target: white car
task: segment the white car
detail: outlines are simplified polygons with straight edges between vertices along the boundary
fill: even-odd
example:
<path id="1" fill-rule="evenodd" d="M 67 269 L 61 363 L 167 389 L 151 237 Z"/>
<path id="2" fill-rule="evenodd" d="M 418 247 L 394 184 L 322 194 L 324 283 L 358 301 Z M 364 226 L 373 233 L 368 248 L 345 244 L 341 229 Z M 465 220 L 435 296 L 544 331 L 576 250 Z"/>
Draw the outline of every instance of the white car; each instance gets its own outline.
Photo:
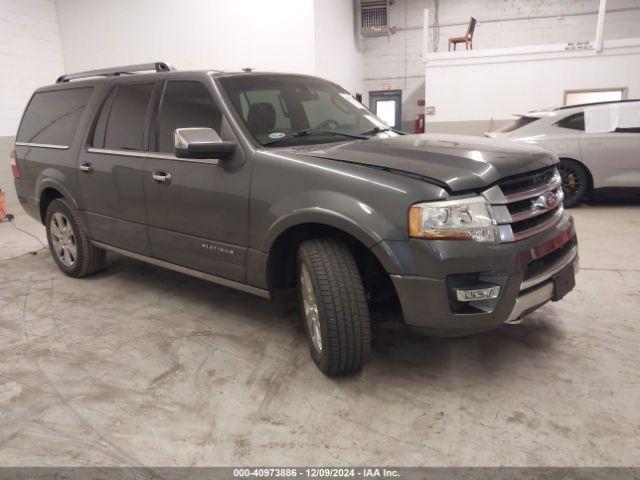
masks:
<path id="1" fill-rule="evenodd" d="M 521 116 L 498 131 L 484 134 L 492 138 L 507 138 L 514 141 L 538 145 L 556 154 L 560 159 L 559 169 L 561 174 L 566 207 L 574 206 L 587 196 L 597 193 L 640 193 L 640 99 L 577 105 L 530 112 Z"/>

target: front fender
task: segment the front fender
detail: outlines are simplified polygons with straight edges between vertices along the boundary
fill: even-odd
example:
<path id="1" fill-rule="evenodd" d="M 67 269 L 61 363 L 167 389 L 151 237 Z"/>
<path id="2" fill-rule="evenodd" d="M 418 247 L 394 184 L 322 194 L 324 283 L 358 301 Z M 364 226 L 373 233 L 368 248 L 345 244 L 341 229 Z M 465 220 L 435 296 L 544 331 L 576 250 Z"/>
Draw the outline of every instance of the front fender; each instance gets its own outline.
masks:
<path id="1" fill-rule="evenodd" d="M 393 224 L 383 215 L 372 207 L 357 199 L 334 191 L 309 191 L 301 195 L 290 198 L 286 198 L 271 206 L 269 213 L 276 219 L 270 226 L 263 238 L 260 248 L 263 252 L 269 252 L 276 239 L 290 228 L 305 224 L 318 224 L 330 226 L 345 232 L 356 239 L 371 250 L 388 270 L 394 270 L 398 262 L 389 249 L 374 248 L 384 240 L 393 239 L 397 240 L 406 238 L 406 233 L 400 231 L 399 227 Z"/>

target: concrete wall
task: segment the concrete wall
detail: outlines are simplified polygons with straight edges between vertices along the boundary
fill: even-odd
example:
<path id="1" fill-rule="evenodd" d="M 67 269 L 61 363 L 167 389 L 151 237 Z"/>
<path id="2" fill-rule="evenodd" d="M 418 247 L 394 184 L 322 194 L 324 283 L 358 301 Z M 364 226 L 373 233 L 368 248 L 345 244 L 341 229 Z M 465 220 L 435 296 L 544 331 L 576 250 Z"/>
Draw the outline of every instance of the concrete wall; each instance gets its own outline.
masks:
<path id="1" fill-rule="evenodd" d="M 429 103 L 435 106 L 435 115 L 426 118 L 431 122 L 480 122 L 489 130 L 488 119 L 509 119 L 513 113 L 524 113 L 531 110 L 562 105 L 565 90 L 602 88 L 607 87 L 627 87 L 629 98 L 640 98 L 640 39 L 606 40 L 601 54 L 594 51 L 565 51 L 565 44 L 501 49 L 489 49 L 459 54 L 450 52 L 428 54 L 425 74 L 428 86 Z"/>
<path id="2" fill-rule="evenodd" d="M 436 0 L 397 0 L 390 8 L 390 24 L 395 32 L 387 37 L 364 38 L 364 67 L 365 101 L 370 90 L 379 90 L 388 85 L 389 89 L 403 89 L 403 128 L 413 131 L 413 123 L 417 114 L 423 111 L 417 104 L 417 100 L 425 97 L 424 65 L 422 60 L 423 36 L 422 25 L 424 8 L 429 9 L 432 28 L 429 29 L 430 51 L 447 51 L 447 38 L 464 34 L 469 17 L 473 15 L 479 19 L 474 39 L 474 48 L 478 50 L 484 49 L 561 43 L 593 40 L 595 36 L 596 16 L 599 0 Z M 608 0 L 604 37 L 610 39 L 640 37 L 640 0 Z M 489 118 L 484 118 L 480 123 L 460 124 L 460 131 L 467 133 L 486 130 L 489 124 Z M 432 131 L 450 131 L 451 125 L 432 125 Z M 535 17 L 550 16 L 552 18 L 536 18 L 517 20 L 512 18 Z M 636 9 L 617 12 L 611 12 L 619 9 Z M 426 105 L 433 104 L 427 96 Z M 450 26 L 433 27 L 437 24 Z"/>
<path id="3" fill-rule="evenodd" d="M 627 88 L 628 98 L 640 98 L 640 38 L 605 40 L 603 52 L 587 51 L 565 51 L 566 44 L 479 50 L 473 52 L 457 53 L 451 52 L 431 53 L 427 56 L 426 71 L 428 103 L 435 107 L 435 115 L 427 117 L 427 131 L 476 134 L 497 129 L 516 114 L 533 110 L 563 105 L 565 90 L 595 89 L 602 88 Z"/>
<path id="4" fill-rule="evenodd" d="M 53 0 L 0 0 L 0 63 L 4 72 L 0 77 L 0 136 L 15 135 L 18 122 L 27 101 L 35 88 L 53 82 L 64 70 L 56 12 Z"/>
<path id="5" fill-rule="evenodd" d="M 363 84 L 362 82 L 363 64 L 360 38 L 356 31 L 356 3 L 351 0 L 314 0 L 315 55 L 315 70 L 317 75 L 331 80 L 341 85 L 352 93 L 362 93 Z"/>
<path id="6" fill-rule="evenodd" d="M 438 2 L 438 24 L 458 24 L 431 29 L 431 38 L 437 37 L 437 51 L 447 51 L 449 38 L 464 35 L 470 15 L 479 19 L 474 38 L 474 48 L 480 49 L 561 43 L 594 40 L 599 0 L 513 0 L 509 1 L 493 0 L 458 0 L 454 2 L 443 0 Z M 605 34 L 605 39 L 611 39 L 635 37 L 640 35 L 640 0 L 608 0 Z M 422 0 L 421 3 L 431 10 L 432 22 L 435 23 L 435 0 Z M 502 21 L 491 21 L 502 19 L 549 16 L 550 17 Z M 615 11 L 630 8 L 638 9 L 629 11 Z"/>
<path id="7" fill-rule="evenodd" d="M 19 120 L 29 98 L 35 88 L 52 82 L 64 71 L 61 46 L 54 0 L 0 0 L 0 64 L 4 70 L 0 78 L 0 189 L 6 193 L 9 207 L 17 204 L 10 167 L 9 153 L 13 148 L 13 143 Z"/>

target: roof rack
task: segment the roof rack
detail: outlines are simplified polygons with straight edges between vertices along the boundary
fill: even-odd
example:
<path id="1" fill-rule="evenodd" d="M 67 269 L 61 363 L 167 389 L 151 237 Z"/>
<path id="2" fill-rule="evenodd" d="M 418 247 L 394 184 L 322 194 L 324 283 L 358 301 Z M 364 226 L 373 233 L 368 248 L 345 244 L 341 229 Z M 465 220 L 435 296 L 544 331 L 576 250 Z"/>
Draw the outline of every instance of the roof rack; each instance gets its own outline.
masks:
<path id="1" fill-rule="evenodd" d="M 102 76 L 106 77 L 133 74 L 148 71 L 163 72 L 176 71 L 175 67 L 165 62 L 155 62 L 153 63 L 141 64 L 124 66 L 93 70 L 63 75 L 57 78 L 56 83 L 68 82 L 71 80 L 93 77 L 98 77 Z"/>

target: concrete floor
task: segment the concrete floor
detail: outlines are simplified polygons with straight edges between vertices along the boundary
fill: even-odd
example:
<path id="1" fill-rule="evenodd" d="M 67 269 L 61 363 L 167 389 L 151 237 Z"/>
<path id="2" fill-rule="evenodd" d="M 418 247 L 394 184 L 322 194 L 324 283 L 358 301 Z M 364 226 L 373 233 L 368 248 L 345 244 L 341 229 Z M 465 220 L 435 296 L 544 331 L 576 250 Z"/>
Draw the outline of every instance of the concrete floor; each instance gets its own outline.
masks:
<path id="1" fill-rule="evenodd" d="M 0 261 L 0 465 L 312 465 L 327 464 L 532 466 L 640 465 L 640 251 L 640 204 L 595 204 L 573 210 L 580 234 L 581 266 L 576 290 L 559 303 L 546 305 L 522 324 L 463 339 L 430 339 L 413 337 L 391 324 L 376 325 L 372 357 L 362 374 L 337 380 L 324 377 L 310 361 L 298 319 L 278 317 L 268 301 L 113 255 L 107 272 L 78 281 L 61 275 L 46 250 L 29 254 L 39 243 L 5 223 L 0 224 L 0 246 L 6 259 Z M 42 229 L 22 215 L 15 223 L 42 235 Z"/>

